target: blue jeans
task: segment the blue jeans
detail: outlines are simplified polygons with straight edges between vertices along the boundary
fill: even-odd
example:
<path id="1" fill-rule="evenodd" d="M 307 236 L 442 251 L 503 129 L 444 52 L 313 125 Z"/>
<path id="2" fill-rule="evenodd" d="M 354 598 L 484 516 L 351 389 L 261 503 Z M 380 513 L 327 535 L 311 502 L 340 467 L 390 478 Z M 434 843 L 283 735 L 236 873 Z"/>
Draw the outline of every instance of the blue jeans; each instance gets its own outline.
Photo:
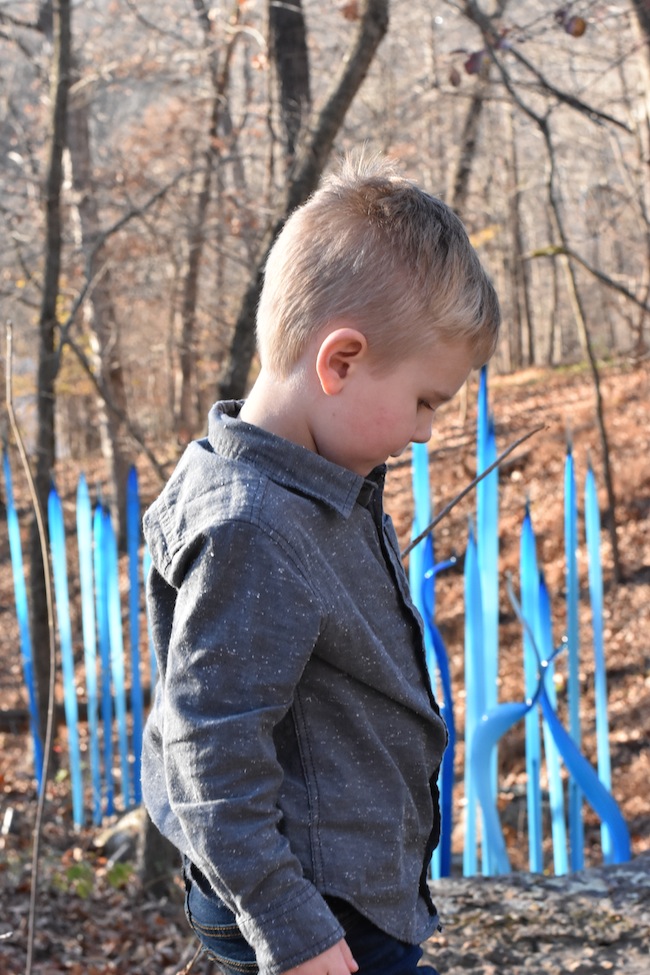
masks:
<path id="1" fill-rule="evenodd" d="M 208 956 L 217 962 L 225 975 L 255 975 L 258 971 L 254 951 L 240 933 L 233 914 L 214 894 L 208 895 L 191 879 L 187 877 L 185 907 L 187 918 Z M 359 975 L 438 975 L 432 966 L 417 967 L 423 953 L 419 946 L 406 944 L 384 933 L 345 902 L 332 898 L 327 900 L 346 933 L 346 940 L 359 967 Z"/>

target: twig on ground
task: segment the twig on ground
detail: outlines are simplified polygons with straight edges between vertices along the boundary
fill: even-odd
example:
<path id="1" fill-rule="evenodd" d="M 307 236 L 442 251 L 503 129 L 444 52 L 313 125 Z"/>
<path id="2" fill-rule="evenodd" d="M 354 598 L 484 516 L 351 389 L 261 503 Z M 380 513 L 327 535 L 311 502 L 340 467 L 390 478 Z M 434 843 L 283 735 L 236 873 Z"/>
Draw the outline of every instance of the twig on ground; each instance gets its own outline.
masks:
<path id="1" fill-rule="evenodd" d="M 176 975 L 190 975 L 191 971 L 193 970 L 194 966 L 202 952 L 202 948 L 200 945 L 193 956 L 190 960 Z"/>

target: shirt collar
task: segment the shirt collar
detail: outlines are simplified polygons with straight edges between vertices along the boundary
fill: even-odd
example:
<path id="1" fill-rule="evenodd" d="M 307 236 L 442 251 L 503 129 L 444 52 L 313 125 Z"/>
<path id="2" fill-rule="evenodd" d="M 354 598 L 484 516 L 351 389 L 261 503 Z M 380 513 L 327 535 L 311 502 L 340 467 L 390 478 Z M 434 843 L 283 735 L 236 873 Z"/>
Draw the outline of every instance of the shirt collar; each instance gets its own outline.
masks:
<path id="1" fill-rule="evenodd" d="M 382 494 L 386 469 L 385 465 L 375 468 L 366 478 L 331 462 L 308 449 L 239 419 L 238 414 L 244 401 L 230 401 L 217 402 L 210 411 L 208 421 L 208 439 L 213 450 L 222 456 L 251 463 L 278 484 L 310 496 L 327 504 L 347 518 L 357 502 L 367 507 L 375 496 Z"/>

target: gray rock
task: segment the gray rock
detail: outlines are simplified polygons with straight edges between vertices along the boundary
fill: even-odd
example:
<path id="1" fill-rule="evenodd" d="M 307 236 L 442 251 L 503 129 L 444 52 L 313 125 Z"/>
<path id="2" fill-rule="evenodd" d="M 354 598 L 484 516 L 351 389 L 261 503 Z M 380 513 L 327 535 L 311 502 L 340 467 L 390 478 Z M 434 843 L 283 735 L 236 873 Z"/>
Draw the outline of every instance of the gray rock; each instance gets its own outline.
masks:
<path id="1" fill-rule="evenodd" d="M 545 975 L 650 975 L 650 853 L 646 853 L 625 864 L 597 867 L 563 877 L 515 873 L 501 877 L 448 878 L 430 883 L 432 892 L 442 920 L 444 930 L 425 945 L 425 960 L 436 967 L 441 975 Z"/>

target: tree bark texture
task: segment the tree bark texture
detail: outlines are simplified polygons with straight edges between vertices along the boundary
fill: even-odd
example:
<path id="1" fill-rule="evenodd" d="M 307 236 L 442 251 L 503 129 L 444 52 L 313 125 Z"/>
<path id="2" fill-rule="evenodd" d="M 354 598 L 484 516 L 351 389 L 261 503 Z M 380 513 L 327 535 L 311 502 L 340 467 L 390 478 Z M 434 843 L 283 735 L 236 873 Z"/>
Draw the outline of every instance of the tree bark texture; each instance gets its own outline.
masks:
<path id="1" fill-rule="evenodd" d="M 527 335 L 527 364 L 532 365 L 535 360 L 535 347 L 532 310 L 530 306 L 530 287 L 528 265 L 525 259 L 525 245 L 521 212 L 521 192 L 519 159 L 516 130 L 513 117 L 514 109 L 506 107 L 511 151 L 510 160 L 511 166 L 510 221 L 513 245 L 512 264 L 512 276 L 513 302 L 516 314 L 510 330 L 511 342 L 510 368 L 519 369 L 523 364 L 523 333 Z"/>
<path id="2" fill-rule="evenodd" d="M 646 43 L 646 61 L 650 67 L 650 0 L 632 0 L 632 5 L 638 24 Z"/>
<path id="3" fill-rule="evenodd" d="M 47 506 L 51 474 L 55 459 L 55 384 L 58 368 L 58 358 L 55 347 L 62 244 L 61 192 L 63 177 L 63 155 L 66 139 L 67 104 L 70 81 L 71 37 L 71 0 L 55 0 L 53 7 L 54 39 L 51 74 L 51 110 L 48 139 L 48 156 L 45 189 L 45 241 L 42 297 L 39 316 L 39 336 L 37 386 L 37 426 L 34 480 L 38 501 L 47 525 Z M 41 732 L 46 728 L 50 671 L 49 630 L 44 570 L 37 524 L 34 518 L 31 528 L 29 548 L 30 556 L 30 585 L 31 595 L 30 618 Z"/>
<path id="4" fill-rule="evenodd" d="M 177 434 L 180 442 L 188 443 L 194 435 L 198 418 L 198 398 L 196 368 L 196 324 L 200 282 L 200 274 L 206 237 L 205 226 L 213 191 L 214 173 L 218 158 L 218 137 L 226 104 L 226 93 L 229 81 L 231 58 L 237 34 L 233 34 L 224 51 L 223 66 L 219 69 L 219 59 L 213 36 L 212 23 L 203 0 L 193 0 L 204 34 L 205 43 L 210 49 L 210 73 L 212 92 L 212 104 L 203 159 L 203 170 L 193 218 L 188 235 L 188 257 L 184 278 L 181 311 L 181 339 L 179 352 L 180 368 L 180 393 L 176 421 Z"/>
<path id="5" fill-rule="evenodd" d="M 646 200 L 650 200 L 650 0 L 632 0 L 632 6 L 635 14 L 638 30 L 643 46 L 645 56 L 643 60 L 644 88 L 643 99 L 644 111 L 639 123 L 639 133 L 642 149 L 647 163 L 645 184 L 644 188 Z M 645 335 L 647 323 L 647 314 L 642 311 L 639 316 L 636 330 L 635 354 L 640 357 L 647 355 L 648 345 Z M 646 290 L 646 304 L 650 293 L 650 286 Z"/>
<path id="6" fill-rule="evenodd" d="M 91 337 L 95 373 L 99 377 L 101 386 L 108 394 L 109 405 L 104 397 L 97 396 L 97 404 L 102 450 L 111 474 L 112 509 L 120 545 L 124 547 L 126 535 L 126 489 L 129 469 L 134 460 L 126 425 L 127 399 L 123 371 L 119 324 L 112 299 L 113 285 L 104 247 L 96 247 L 102 231 L 94 184 L 89 118 L 90 108 L 86 89 L 80 89 L 71 97 L 68 116 L 68 141 L 72 170 L 72 183 L 81 231 L 81 246 L 87 262 L 86 274 L 93 282 L 89 297 Z M 76 77 L 79 73 L 72 65 Z"/>
<path id="7" fill-rule="evenodd" d="M 476 154 L 481 119 L 485 99 L 488 93 L 489 83 L 488 79 L 480 78 L 475 85 L 465 118 L 459 143 L 459 156 L 457 165 L 453 175 L 449 203 L 461 218 L 466 209 L 469 192 L 469 185 Z"/>
<path id="8" fill-rule="evenodd" d="M 251 364 L 255 353 L 255 315 L 263 278 L 263 267 L 272 244 L 290 213 L 305 201 L 316 188 L 332 148 L 333 143 L 352 101 L 365 78 L 379 45 L 387 30 L 389 19 L 389 0 L 367 0 L 362 6 L 358 28 L 342 65 L 323 106 L 315 112 L 305 129 L 287 180 L 284 196 L 261 242 L 257 264 L 243 297 L 233 334 L 227 364 L 219 384 L 218 397 L 225 399 L 238 399 L 245 393 Z"/>
<path id="9" fill-rule="evenodd" d="M 158 900 L 171 897 L 175 884 L 175 879 L 180 871 L 180 856 L 177 849 L 159 831 L 148 816 L 145 816 L 139 854 L 139 867 L 138 871 L 143 892 L 146 898 L 152 900 Z"/>
<path id="10" fill-rule="evenodd" d="M 310 76 L 305 22 L 301 0 L 269 0 L 268 11 L 269 37 L 269 49 L 278 87 L 280 110 L 285 139 L 285 158 L 288 166 L 294 157 L 300 131 L 311 107 Z"/>

